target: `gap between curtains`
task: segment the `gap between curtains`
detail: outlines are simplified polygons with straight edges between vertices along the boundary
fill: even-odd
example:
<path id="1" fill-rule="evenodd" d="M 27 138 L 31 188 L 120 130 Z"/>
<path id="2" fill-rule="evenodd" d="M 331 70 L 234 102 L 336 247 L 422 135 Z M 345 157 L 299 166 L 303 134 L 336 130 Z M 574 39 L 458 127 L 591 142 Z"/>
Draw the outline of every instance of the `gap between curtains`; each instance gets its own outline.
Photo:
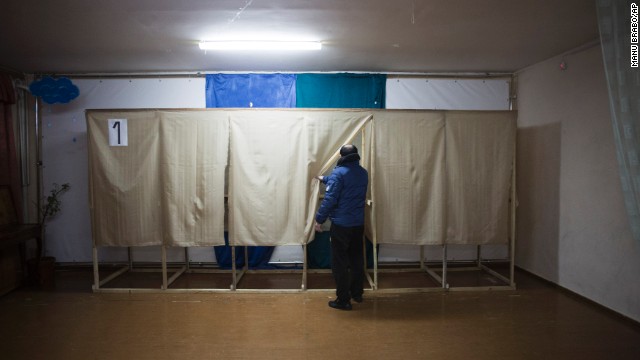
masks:
<path id="1" fill-rule="evenodd" d="M 296 74 L 275 74 L 211 74 L 206 76 L 206 82 L 205 95 L 207 108 L 290 108 L 296 106 Z M 250 267 L 267 267 L 275 247 L 254 246 L 249 248 L 247 253 Z M 224 268 L 231 268 L 231 250 L 228 245 L 229 241 L 227 236 L 224 246 L 219 246 L 214 249 L 218 265 Z M 242 266 L 245 262 L 244 258 L 245 254 L 244 249 L 236 249 L 236 264 Z"/>

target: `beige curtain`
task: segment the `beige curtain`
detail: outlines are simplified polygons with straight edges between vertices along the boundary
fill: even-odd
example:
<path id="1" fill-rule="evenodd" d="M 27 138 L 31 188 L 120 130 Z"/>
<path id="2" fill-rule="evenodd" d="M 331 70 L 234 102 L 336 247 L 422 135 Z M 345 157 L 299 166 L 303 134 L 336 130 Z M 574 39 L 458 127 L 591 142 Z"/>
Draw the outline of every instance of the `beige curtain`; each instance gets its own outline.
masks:
<path id="1" fill-rule="evenodd" d="M 162 209 L 165 244 L 171 246 L 207 246 L 224 244 L 224 193 L 225 175 L 228 153 L 228 115 L 223 112 L 199 111 L 160 111 L 161 164 L 162 194 L 163 205 Z"/>
<path id="2" fill-rule="evenodd" d="M 90 207 L 91 211 L 93 240 L 95 245 L 110 246 L 138 246 L 161 245 L 163 240 L 163 229 L 161 201 L 162 186 L 160 174 L 160 140 L 158 136 L 160 123 L 159 115 L 156 111 L 90 112 L 86 113 L 88 133 L 89 155 Z M 128 127 L 128 146 L 109 146 L 108 119 L 127 119 Z"/>
<path id="3" fill-rule="evenodd" d="M 447 226 L 446 243 L 451 244 L 503 244 L 508 242 L 509 193 L 515 145 L 516 121 L 516 113 L 505 111 L 466 111 L 446 112 L 446 133 L 447 191 L 446 220 Z"/>
<path id="4" fill-rule="evenodd" d="M 224 171 L 227 159 L 228 139 L 228 118 L 224 112 L 134 110 L 130 111 L 88 111 L 86 116 L 89 140 L 90 203 L 94 244 L 102 246 L 142 246 L 157 245 L 180 246 L 203 246 L 224 244 Z M 128 126 L 128 146 L 109 146 L 108 119 L 126 119 Z"/>
<path id="5" fill-rule="evenodd" d="M 277 110 L 239 110 L 230 112 L 230 124 L 231 144 L 229 178 L 229 236 L 231 245 L 282 245 L 305 244 L 313 235 L 314 217 L 318 202 L 319 184 L 313 177 L 326 171 L 336 160 L 339 147 L 351 141 L 371 119 L 370 114 L 362 111 L 347 111 L 281 109 Z"/>
<path id="6" fill-rule="evenodd" d="M 374 129 L 371 158 L 373 163 L 371 180 L 377 239 L 377 243 L 433 245 L 444 244 L 445 205 L 445 181 L 444 112 L 430 111 L 387 111 L 374 111 Z"/>
<path id="7" fill-rule="evenodd" d="M 194 110 L 175 110 L 87 111 L 87 121 L 89 141 L 90 201 L 94 244 L 105 246 L 207 246 L 223 244 L 225 168 L 229 158 L 229 233 L 231 245 L 287 245 L 304 244 L 313 239 L 313 227 L 320 186 L 313 177 L 334 167 L 340 145 L 352 142 L 361 131 L 366 145 L 362 150 L 362 163 L 370 172 L 369 198 L 373 200 L 374 212 L 367 208 L 367 234 L 376 233 L 378 243 L 431 245 L 450 244 L 499 244 L 508 242 L 509 193 L 515 142 L 516 116 L 515 112 L 487 111 L 456 111 L 260 109 L 232 110 Z M 128 119 L 128 146 L 109 146 L 108 119 Z"/>

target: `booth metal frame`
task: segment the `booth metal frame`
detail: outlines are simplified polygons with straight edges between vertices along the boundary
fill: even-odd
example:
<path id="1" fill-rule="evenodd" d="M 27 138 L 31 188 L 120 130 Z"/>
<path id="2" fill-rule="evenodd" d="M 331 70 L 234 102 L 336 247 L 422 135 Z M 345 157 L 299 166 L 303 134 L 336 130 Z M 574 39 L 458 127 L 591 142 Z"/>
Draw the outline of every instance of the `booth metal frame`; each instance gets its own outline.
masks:
<path id="1" fill-rule="evenodd" d="M 161 246 L 161 268 L 135 268 L 132 259 L 132 247 L 127 247 L 128 263 L 101 280 L 99 273 L 98 248 L 94 243 L 93 248 L 93 263 L 94 283 L 92 287 L 94 292 L 181 292 L 192 293 L 215 292 L 259 292 L 288 293 L 310 291 L 330 291 L 334 289 L 308 289 L 308 283 L 307 244 L 303 244 L 303 267 L 301 273 L 301 284 L 299 289 L 239 289 L 238 284 L 246 273 L 268 272 L 272 274 L 283 273 L 298 273 L 300 270 L 250 270 L 248 266 L 248 248 L 244 245 L 245 265 L 238 271 L 236 264 L 236 246 L 231 245 L 232 261 L 232 270 L 212 269 L 192 269 L 189 260 L 188 247 L 184 247 L 184 263 L 174 272 L 170 276 L 167 260 L 167 246 Z M 366 269 L 366 251 L 363 245 L 363 254 L 365 266 L 365 276 L 370 286 L 369 291 L 382 292 L 463 291 L 512 290 L 517 289 L 514 276 L 515 270 L 516 210 L 517 205 L 516 190 L 516 176 L 515 145 L 514 143 L 511 181 L 510 185 L 509 208 L 510 212 L 508 248 L 509 278 L 483 264 L 481 255 L 482 245 L 472 245 L 477 247 L 477 256 L 474 266 L 459 267 L 450 270 L 447 255 L 447 245 L 442 245 L 442 256 L 441 267 L 438 271 L 433 267 L 428 266 L 424 254 L 424 245 L 420 245 L 420 252 L 419 269 L 401 268 L 380 270 L 378 266 L 377 241 L 375 226 L 372 227 L 373 259 L 373 269 Z M 416 272 L 426 273 L 438 283 L 441 287 L 423 287 L 382 289 L 378 288 L 378 281 L 379 273 L 392 272 Z M 228 288 L 184 289 L 169 288 L 184 273 L 231 273 L 231 282 Z M 103 286 L 127 272 L 158 272 L 162 272 L 162 283 L 159 288 L 109 288 Z M 502 281 L 505 285 L 463 287 L 451 287 L 447 280 L 448 271 L 483 271 Z M 372 200 L 367 200 L 367 206 L 371 207 L 372 213 L 371 217 L 375 219 L 375 207 Z M 330 272 L 330 270 L 311 270 L 311 272 Z M 437 271 L 441 272 L 440 276 Z"/>

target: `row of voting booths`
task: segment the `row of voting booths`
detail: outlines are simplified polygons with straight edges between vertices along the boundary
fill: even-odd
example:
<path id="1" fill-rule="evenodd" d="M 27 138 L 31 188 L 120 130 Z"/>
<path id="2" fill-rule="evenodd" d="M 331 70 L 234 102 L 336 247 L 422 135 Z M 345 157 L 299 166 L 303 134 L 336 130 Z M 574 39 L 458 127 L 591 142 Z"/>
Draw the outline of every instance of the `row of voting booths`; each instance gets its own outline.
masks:
<path id="1" fill-rule="evenodd" d="M 458 111 L 335 109 L 152 109 L 116 110 L 86 110 L 89 153 L 89 187 L 93 245 L 94 291 L 132 291 L 136 288 L 110 288 L 105 285 L 124 273 L 136 271 L 132 261 L 102 277 L 98 253 L 102 247 L 127 247 L 160 246 L 163 254 L 158 262 L 162 279 L 157 288 L 162 291 L 189 291 L 171 285 L 186 273 L 202 271 L 189 266 L 188 248 L 225 245 L 225 230 L 234 260 L 231 270 L 220 270 L 229 275 L 229 286 L 200 289 L 196 291 L 234 291 L 249 268 L 236 266 L 237 249 L 255 246 L 302 246 L 305 254 L 302 269 L 295 271 L 301 276 L 298 291 L 307 290 L 307 246 L 315 239 L 314 216 L 322 197 L 320 183 L 313 177 L 330 171 L 339 157 L 338 149 L 345 143 L 355 143 L 360 149 L 361 163 L 369 172 L 365 227 L 366 237 L 372 242 L 373 262 L 366 271 L 371 291 L 378 290 L 379 277 L 386 273 L 376 254 L 379 244 L 410 246 L 420 252 L 419 271 L 436 280 L 440 289 L 449 289 L 447 250 L 449 245 L 463 245 L 477 248 L 477 259 L 469 268 L 486 272 L 500 280 L 492 288 L 514 288 L 515 210 L 515 157 L 516 111 Z M 483 245 L 498 245 L 507 248 L 508 272 L 497 272 L 484 264 L 480 254 Z M 424 258 L 424 246 L 436 246 L 442 248 L 442 257 L 436 267 Z M 167 264 L 166 250 L 170 248 L 185 248 L 185 262 L 180 264 Z"/>

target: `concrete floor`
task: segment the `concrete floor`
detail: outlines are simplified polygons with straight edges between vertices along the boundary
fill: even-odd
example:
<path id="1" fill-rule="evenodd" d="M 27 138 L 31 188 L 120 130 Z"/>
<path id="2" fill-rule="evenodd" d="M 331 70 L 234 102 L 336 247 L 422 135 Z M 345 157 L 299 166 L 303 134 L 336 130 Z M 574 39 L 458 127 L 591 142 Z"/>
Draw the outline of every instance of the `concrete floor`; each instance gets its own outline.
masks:
<path id="1" fill-rule="evenodd" d="M 310 292 L 286 294 L 228 293 L 193 294 L 112 294 L 91 292 L 92 273 L 88 270 L 57 271 L 55 292 L 23 287 L 0 298 L 0 359 L 300 359 L 633 359 L 640 360 L 640 325 L 519 271 L 516 275 L 517 291 L 396 293 L 366 292 L 364 304 L 355 304 L 351 312 L 335 310 L 327 307 L 327 301 L 333 298 L 333 292 Z"/>

